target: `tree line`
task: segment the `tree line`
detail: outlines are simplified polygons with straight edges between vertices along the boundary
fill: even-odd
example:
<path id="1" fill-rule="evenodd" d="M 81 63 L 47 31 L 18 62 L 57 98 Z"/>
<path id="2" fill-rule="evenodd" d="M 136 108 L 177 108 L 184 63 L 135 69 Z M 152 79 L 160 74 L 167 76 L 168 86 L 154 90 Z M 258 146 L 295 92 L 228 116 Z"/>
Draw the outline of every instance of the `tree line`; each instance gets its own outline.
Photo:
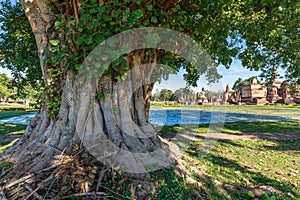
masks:
<path id="1" fill-rule="evenodd" d="M 162 101 L 160 102 L 167 101 L 177 101 L 177 102 L 182 98 L 190 100 L 195 100 L 195 101 L 199 100 L 200 96 L 200 90 L 199 92 L 195 92 L 194 90 L 189 87 L 186 87 L 175 90 L 174 93 L 172 90 L 168 89 L 161 89 L 160 91 L 158 90 L 152 94 L 151 99 L 151 101 Z M 209 103 L 212 99 L 214 97 L 218 99 L 218 98 L 222 98 L 222 95 L 224 91 L 211 91 L 207 90 L 203 92 L 205 92 L 205 96 L 208 102 L 209 100 Z"/>
<path id="2" fill-rule="evenodd" d="M 28 100 L 33 102 L 37 102 L 40 96 L 41 92 L 38 90 L 32 87 L 31 84 L 26 84 L 21 87 L 23 88 L 17 87 L 19 86 L 17 85 L 22 83 L 15 82 L 12 78 L 8 77 L 5 73 L 0 73 L 0 100 L 3 104 L 4 103 L 11 101 L 23 101 Z"/>

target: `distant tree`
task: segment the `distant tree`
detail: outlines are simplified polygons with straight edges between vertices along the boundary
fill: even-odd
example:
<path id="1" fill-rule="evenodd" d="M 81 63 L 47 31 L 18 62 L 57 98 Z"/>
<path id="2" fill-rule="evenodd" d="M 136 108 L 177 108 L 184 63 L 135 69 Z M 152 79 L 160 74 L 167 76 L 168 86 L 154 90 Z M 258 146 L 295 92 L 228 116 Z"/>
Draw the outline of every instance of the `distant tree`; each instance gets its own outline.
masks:
<path id="1" fill-rule="evenodd" d="M 239 77 L 235 82 L 232 88 L 232 90 L 234 90 L 236 92 L 241 91 L 241 89 L 243 85 L 247 85 L 251 84 L 251 83 L 254 77 L 255 78 L 257 77 L 254 76 L 247 79 L 244 79 L 243 81 L 243 79 Z M 260 81 L 257 79 L 257 83 L 260 84 Z"/>
<path id="2" fill-rule="evenodd" d="M 18 100 L 27 100 L 37 102 L 39 101 L 41 94 L 41 92 L 35 88 L 33 88 L 31 84 L 27 84 L 22 86 L 22 90 L 16 87 L 12 88 L 14 89 L 14 94 L 12 96 L 13 99 Z"/>
<path id="3" fill-rule="evenodd" d="M 11 70 L 12 78 L 11 82 L 14 87 L 17 87 L 17 92 L 22 92 L 22 90 L 30 84 L 32 88 L 40 90 L 41 83 L 43 82 L 42 75 L 38 53 L 34 35 L 32 31 L 31 27 L 23 11 L 20 3 L 13 4 L 12 2 L 7 0 L 0 2 L 0 47 L 0 66 L 7 69 Z"/>
<path id="4" fill-rule="evenodd" d="M 238 96 L 235 96 L 242 93 L 242 86 L 245 85 L 250 85 L 254 78 L 258 78 L 254 76 L 251 77 L 243 80 L 243 79 L 239 77 L 235 82 L 232 88 L 232 89 L 234 92 L 233 94 L 232 92 L 232 97 L 236 97 L 235 98 Z M 257 83 L 260 84 L 262 83 L 257 79 Z"/>
<path id="5" fill-rule="evenodd" d="M 167 101 L 171 100 L 172 94 L 173 94 L 172 90 L 164 89 L 162 89 L 159 94 L 159 97 L 161 101 Z"/>
<path id="6" fill-rule="evenodd" d="M 213 91 L 207 90 L 206 92 L 206 96 L 209 102 L 211 102 L 213 98 L 220 99 L 218 98 L 222 98 L 224 91 L 218 90 L 220 91 Z"/>
<path id="7" fill-rule="evenodd" d="M 5 103 L 8 97 L 10 97 L 11 93 L 10 85 L 9 85 L 11 81 L 9 79 L 6 75 L 7 74 L 1 73 L 0 76 L 0 98 L 2 98 Z"/>
<path id="8" fill-rule="evenodd" d="M 184 87 L 186 88 L 181 88 L 175 91 L 172 96 L 171 99 L 174 100 L 178 101 L 181 97 L 185 97 L 189 98 L 193 96 L 194 94 L 195 96 L 195 92 L 191 89 L 188 87 Z"/>
<path id="9" fill-rule="evenodd" d="M 239 77 L 235 82 L 232 88 L 232 90 L 236 92 L 240 92 L 243 84 L 244 84 L 243 81 L 243 79 Z"/>

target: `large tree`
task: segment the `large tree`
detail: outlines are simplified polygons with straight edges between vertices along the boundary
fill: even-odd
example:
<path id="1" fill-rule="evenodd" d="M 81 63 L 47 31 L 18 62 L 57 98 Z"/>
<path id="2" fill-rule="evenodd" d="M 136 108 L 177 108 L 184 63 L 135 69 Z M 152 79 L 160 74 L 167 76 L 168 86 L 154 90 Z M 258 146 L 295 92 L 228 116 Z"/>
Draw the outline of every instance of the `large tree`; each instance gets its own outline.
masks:
<path id="1" fill-rule="evenodd" d="M 87 148 L 94 156 L 105 163 L 116 162 L 113 166 L 118 166 L 137 177 L 147 171 L 147 167 L 155 167 L 155 163 L 161 165 L 168 164 L 169 159 L 174 158 L 172 148 L 157 136 L 148 119 L 150 97 L 154 83 L 148 79 L 157 80 L 161 77 L 165 78 L 172 70 L 162 67 L 154 68 L 156 63 L 166 64 L 176 71 L 183 66 L 186 71 L 184 77 L 190 85 L 195 85 L 200 76 L 206 72 L 210 82 L 221 77 L 216 71 L 217 64 L 229 66 L 235 56 L 240 57 L 245 65 L 252 68 L 266 66 L 271 62 L 267 57 L 271 55 L 290 69 L 290 74 L 296 74 L 299 54 L 296 47 L 299 43 L 299 37 L 295 30 L 300 16 L 294 1 L 261 1 L 251 0 L 246 2 L 240 1 L 191 1 L 187 0 L 137 1 L 90 0 L 84 2 L 77 0 L 37 0 L 33 1 L 21 0 L 22 7 L 28 19 L 35 37 L 41 69 L 45 86 L 44 101 L 37 115 L 28 126 L 23 137 L 5 153 L 5 160 L 15 163 L 7 176 L 14 174 L 16 178 L 24 176 L 28 172 L 39 172 L 54 162 L 58 155 L 69 155 L 75 150 Z M 103 43 L 108 38 L 122 32 L 141 27 L 157 27 L 171 29 L 188 35 L 203 46 L 210 55 L 215 64 L 192 62 L 192 58 L 198 58 L 194 51 L 191 60 L 185 60 L 183 54 L 192 49 L 182 40 L 162 41 L 161 47 L 170 41 L 178 50 L 171 53 L 155 45 L 150 48 L 138 48 L 128 53 L 122 47 L 139 46 L 140 40 L 155 40 L 156 35 L 141 31 L 136 35 L 117 35 L 118 40 L 109 40 Z M 119 58 L 108 63 L 102 58 L 117 54 Z M 100 43 L 105 45 L 100 52 L 91 51 Z M 112 51 L 116 42 L 124 54 Z M 151 64 L 146 68 L 137 67 L 147 63 Z M 99 68 L 95 71 L 95 66 L 90 65 L 90 61 Z M 153 154 L 154 159 L 149 159 L 149 154 Z M 293 24 L 288 24 L 291 18 Z M 98 61 L 97 56 L 103 59 Z M 142 85 L 139 80 L 145 81 Z M 130 70 L 130 76 L 126 73 Z M 101 76 L 95 76 L 98 72 Z M 288 51 L 283 49 L 289 47 Z"/>

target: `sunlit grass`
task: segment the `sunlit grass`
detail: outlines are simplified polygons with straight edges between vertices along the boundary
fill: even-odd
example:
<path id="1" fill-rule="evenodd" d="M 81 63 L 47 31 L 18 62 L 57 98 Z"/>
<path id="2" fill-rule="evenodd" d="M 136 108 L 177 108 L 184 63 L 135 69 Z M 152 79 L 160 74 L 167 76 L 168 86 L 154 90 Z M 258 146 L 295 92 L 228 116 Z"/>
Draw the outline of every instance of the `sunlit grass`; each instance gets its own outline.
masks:
<path id="1" fill-rule="evenodd" d="M 14 141 L 6 142 L 2 143 L 4 142 L 0 142 L 0 155 L 2 153 L 10 147 L 16 142 L 16 140 L 12 140 Z"/>

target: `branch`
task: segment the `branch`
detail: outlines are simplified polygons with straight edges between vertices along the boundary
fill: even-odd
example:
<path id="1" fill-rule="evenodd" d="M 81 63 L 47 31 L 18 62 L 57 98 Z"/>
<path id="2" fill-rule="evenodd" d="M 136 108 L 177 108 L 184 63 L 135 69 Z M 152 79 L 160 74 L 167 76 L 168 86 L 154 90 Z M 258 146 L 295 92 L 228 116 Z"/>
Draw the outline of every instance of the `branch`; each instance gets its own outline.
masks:
<path id="1" fill-rule="evenodd" d="M 24 182 L 24 181 L 33 177 L 33 174 L 30 174 L 13 182 L 5 186 L 4 185 L 4 189 L 7 189 L 17 184 Z"/>
<path id="2" fill-rule="evenodd" d="M 176 5 L 177 4 L 179 0 L 167 0 L 167 1 L 164 6 L 164 8 L 165 10 L 169 8 L 173 5 L 175 4 Z"/>
<path id="3" fill-rule="evenodd" d="M 79 19 L 78 8 L 77 1 L 75 0 L 73 0 L 73 6 L 75 17 L 77 24 L 79 23 Z"/>
<path id="4" fill-rule="evenodd" d="M 76 197 L 92 196 L 95 197 L 98 195 L 105 196 L 107 196 L 107 194 L 103 192 L 89 192 L 87 193 L 82 193 L 74 194 L 67 196 L 62 197 L 62 199 L 69 199 L 73 197 L 73 198 Z"/>
<path id="5" fill-rule="evenodd" d="M 192 9 L 198 11 L 202 10 L 201 9 L 201 7 L 197 5 L 193 4 L 182 4 L 181 8 L 187 8 Z"/>
<path id="6" fill-rule="evenodd" d="M 262 6 L 258 6 L 251 9 L 255 12 L 259 12 L 263 10 L 264 9 L 268 12 L 273 8 L 270 6 L 264 5 L 260 5 Z"/>
<path id="7" fill-rule="evenodd" d="M 24 186 L 29 192 L 31 192 L 26 198 L 25 200 L 27 200 L 33 195 L 36 199 L 41 200 L 45 199 L 44 198 L 40 196 L 40 195 L 36 193 L 37 191 L 40 187 L 41 186 L 38 187 L 34 190 L 31 188 L 29 184 L 25 183 Z"/>

